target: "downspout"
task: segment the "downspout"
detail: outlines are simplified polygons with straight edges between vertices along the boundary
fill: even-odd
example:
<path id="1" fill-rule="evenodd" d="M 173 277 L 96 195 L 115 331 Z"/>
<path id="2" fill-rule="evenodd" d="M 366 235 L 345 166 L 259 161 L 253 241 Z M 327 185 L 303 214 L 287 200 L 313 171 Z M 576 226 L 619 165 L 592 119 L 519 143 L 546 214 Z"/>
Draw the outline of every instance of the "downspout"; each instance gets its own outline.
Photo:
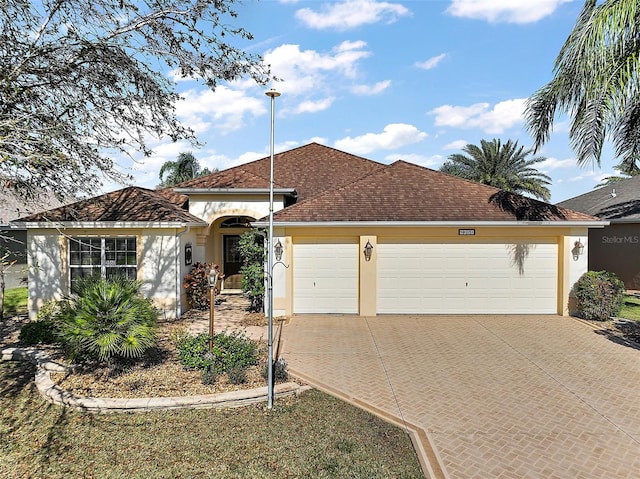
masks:
<path id="1" fill-rule="evenodd" d="M 187 225 L 184 230 L 180 232 L 176 232 L 175 236 L 176 260 L 176 294 L 175 319 L 178 319 L 180 317 L 181 305 L 181 277 L 180 270 L 181 272 L 180 250 L 181 252 L 179 238 L 190 231 L 191 226 Z"/>

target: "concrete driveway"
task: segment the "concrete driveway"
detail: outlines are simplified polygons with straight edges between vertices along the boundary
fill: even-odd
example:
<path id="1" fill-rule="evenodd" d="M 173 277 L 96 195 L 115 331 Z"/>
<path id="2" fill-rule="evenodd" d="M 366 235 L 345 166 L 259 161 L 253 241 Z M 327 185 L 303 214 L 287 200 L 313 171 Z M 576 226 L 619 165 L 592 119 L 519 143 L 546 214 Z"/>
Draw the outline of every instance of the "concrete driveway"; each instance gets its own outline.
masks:
<path id="1" fill-rule="evenodd" d="M 294 316 L 284 330 L 281 352 L 288 362 L 290 372 L 318 388 L 340 397 L 404 427 L 411 433 L 426 477 L 460 479 L 516 478 L 565 479 L 588 478 L 640 478 L 640 350 L 611 341 L 599 331 L 576 319 L 556 316 L 383 316 L 366 318 L 351 316 Z"/>

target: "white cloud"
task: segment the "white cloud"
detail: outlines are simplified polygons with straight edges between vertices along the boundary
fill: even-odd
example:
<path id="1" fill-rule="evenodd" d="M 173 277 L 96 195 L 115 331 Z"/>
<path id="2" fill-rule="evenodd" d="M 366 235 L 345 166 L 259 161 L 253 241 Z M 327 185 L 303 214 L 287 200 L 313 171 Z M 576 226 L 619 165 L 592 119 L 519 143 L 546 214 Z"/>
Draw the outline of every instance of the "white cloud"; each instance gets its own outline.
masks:
<path id="1" fill-rule="evenodd" d="M 576 167 L 577 163 L 575 158 L 571 158 L 562 160 L 552 157 L 548 157 L 546 160 L 537 164 L 537 168 L 543 171 L 548 171 L 556 169 L 564 169 L 569 168 Z"/>
<path id="2" fill-rule="evenodd" d="M 466 140 L 456 140 L 447 144 L 442 147 L 443 150 L 459 150 L 465 147 L 465 146 L 470 143 Z"/>
<path id="3" fill-rule="evenodd" d="M 391 84 L 391 80 L 386 80 L 377 83 L 373 85 L 357 85 L 351 88 L 351 91 L 355 94 L 364 96 L 375 95 L 387 89 Z"/>
<path id="4" fill-rule="evenodd" d="M 278 89 L 288 95 L 300 95 L 320 91 L 327 95 L 333 90 L 332 86 L 335 82 L 336 74 L 351 79 L 357 77 L 359 60 L 369 57 L 372 53 L 365 49 L 367 44 L 361 41 L 353 42 L 346 41 L 334 47 L 330 53 L 323 53 L 313 50 L 301 50 L 299 45 L 284 44 L 264 54 L 265 63 L 271 65 L 272 74 L 284 81 L 278 83 Z"/>
<path id="5" fill-rule="evenodd" d="M 207 132 L 213 123 L 216 127 L 218 132 L 226 133 L 240 129 L 245 126 L 245 117 L 250 116 L 259 116 L 267 112 L 267 103 L 246 95 L 244 91 L 231 89 L 224 86 L 218 86 L 215 92 L 208 89 L 200 90 L 187 90 L 181 94 L 182 101 L 178 102 L 176 106 L 176 113 L 184 123 L 192 128 L 198 133 Z"/>
<path id="6" fill-rule="evenodd" d="M 452 0 L 446 12 L 454 16 L 485 20 L 494 23 L 498 22 L 515 23 L 519 24 L 536 22 L 541 19 L 553 13 L 561 4 L 570 2 L 572 0 Z"/>
<path id="7" fill-rule="evenodd" d="M 489 103 L 479 103 L 468 106 L 461 106 L 443 105 L 428 112 L 430 114 L 435 116 L 435 122 L 436 126 L 443 126 L 467 129 L 474 128 L 478 128 L 486 133 L 493 134 L 501 134 L 507 129 L 512 127 L 522 122 L 525 103 L 526 99 L 514 99 L 497 103 L 491 110 Z"/>
<path id="8" fill-rule="evenodd" d="M 369 133 L 356 137 L 348 137 L 335 141 L 334 146 L 339 149 L 357 154 L 366 154 L 376 150 L 387 149 L 394 149 L 423 141 L 427 137 L 426 133 L 420 131 L 413 125 L 396 123 L 387 125 L 381 133 Z"/>
<path id="9" fill-rule="evenodd" d="M 600 171 L 596 171 L 590 170 L 592 171 L 586 171 L 582 174 L 573 176 L 565 181 L 571 182 L 575 182 L 585 180 L 589 180 L 595 184 L 599 184 L 605 178 L 609 176 L 615 176 L 615 173 L 603 173 Z"/>
<path id="10" fill-rule="evenodd" d="M 392 23 L 402 16 L 406 16 L 411 14 L 410 10 L 400 4 L 373 0 L 345 0 L 340 2 L 326 3 L 320 6 L 319 11 L 308 8 L 299 9 L 296 13 L 296 17 L 309 27 L 320 30 L 324 29 L 347 30 L 368 24 L 372 24 L 381 22 Z"/>
<path id="11" fill-rule="evenodd" d="M 333 103 L 335 99 L 331 97 L 318 100 L 309 100 L 301 102 L 293 111 L 298 114 L 301 113 L 310 113 L 327 110 Z"/>
<path id="12" fill-rule="evenodd" d="M 432 57 L 422 62 L 415 62 L 415 66 L 422 69 L 429 70 L 435 68 L 442 60 L 446 58 L 447 54 L 443 52 L 442 54 Z"/>

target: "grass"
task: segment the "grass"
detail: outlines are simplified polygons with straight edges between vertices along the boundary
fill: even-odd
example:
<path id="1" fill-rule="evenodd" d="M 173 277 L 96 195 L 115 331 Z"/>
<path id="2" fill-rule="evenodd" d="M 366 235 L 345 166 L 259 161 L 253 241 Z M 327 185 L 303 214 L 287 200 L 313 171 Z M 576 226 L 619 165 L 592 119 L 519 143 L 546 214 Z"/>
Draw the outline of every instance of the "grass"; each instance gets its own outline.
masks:
<path id="1" fill-rule="evenodd" d="M 620 312 L 617 316 L 623 318 L 631 320 L 640 321 L 640 298 L 634 297 L 636 296 L 625 295 L 622 308 Z"/>
<path id="2" fill-rule="evenodd" d="M 27 313 L 27 307 L 28 287 L 18 287 L 20 288 L 5 289 L 4 308 L 4 316 L 10 315 L 23 314 Z"/>
<path id="3" fill-rule="evenodd" d="M 230 410 L 190 410 L 134 414 L 90 415 L 51 405 L 40 397 L 33 383 L 34 366 L 15 363 L 0 363 L 0 477 L 25 478 L 37 477 L 58 478 L 78 477 L 91 478 L 192 478 L 197 477 L 222 478 L 419 478 L 423 476 L 408 434 L 363 411 L 318 391 L 308 391 L 299 397 L 277 400 L 271 412 L 262 405 Z"/>

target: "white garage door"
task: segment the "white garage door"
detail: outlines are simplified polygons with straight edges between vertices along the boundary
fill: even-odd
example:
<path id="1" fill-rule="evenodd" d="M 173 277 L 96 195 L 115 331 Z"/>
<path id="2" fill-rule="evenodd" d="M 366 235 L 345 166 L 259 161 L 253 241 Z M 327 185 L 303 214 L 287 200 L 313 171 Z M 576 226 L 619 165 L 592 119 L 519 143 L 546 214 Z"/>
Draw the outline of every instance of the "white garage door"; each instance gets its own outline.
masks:
<path id="1" fill-rule="evenodd" d="M 359 283 L 358 278 L 359 267 L 358 260 L 358 242 L 341 239 L 331 241 L 297 244 L 293 245 L 293 273 L 294 295 L 293 309 L 295 314 L 318 313 L 332 313 L 357 314 L 359 309 L 358 300 Z"/>
<path id="2" fill-rule="evenodd" d="M 382 241 L 378 243 L 377 288 L 377 313 L 382 314 L 462 314 L 466 313 L 485 314 L 555 314 L 557 310 L 557 244 L 533 244 L 515 241 L 507 244 L 503 243 L 448 244 L 409 242 L 404 243 Z"/>

